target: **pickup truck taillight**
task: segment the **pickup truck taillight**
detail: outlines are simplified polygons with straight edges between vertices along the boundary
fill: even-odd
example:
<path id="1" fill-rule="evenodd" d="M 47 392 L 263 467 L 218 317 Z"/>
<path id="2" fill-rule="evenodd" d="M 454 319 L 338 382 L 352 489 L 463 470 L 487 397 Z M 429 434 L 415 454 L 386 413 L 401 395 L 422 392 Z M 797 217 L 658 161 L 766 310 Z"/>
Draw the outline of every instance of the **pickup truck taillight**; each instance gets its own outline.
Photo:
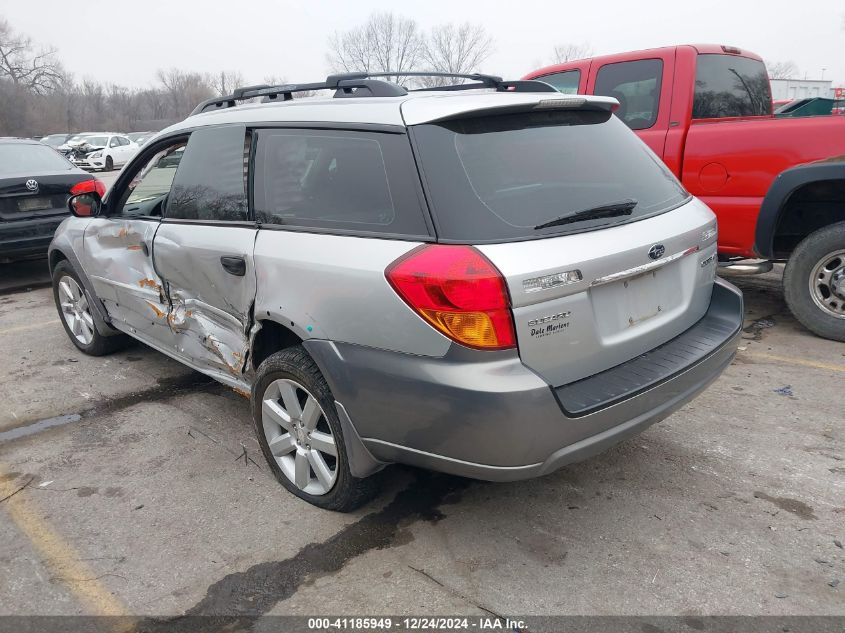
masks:
<path id="1" fill-rule="evenodd" d="M 398 294 L 412 309 L 437 330 L 462 345 L 476 349 L 495 350 L 514 348 L 516 344 L 513 321 L 505 280 L 493 264 L 481 253 L 473 247 L 456 245 L 423 245 L 401 257 L 390 265 L 385 272 L 387 280 Z"/>

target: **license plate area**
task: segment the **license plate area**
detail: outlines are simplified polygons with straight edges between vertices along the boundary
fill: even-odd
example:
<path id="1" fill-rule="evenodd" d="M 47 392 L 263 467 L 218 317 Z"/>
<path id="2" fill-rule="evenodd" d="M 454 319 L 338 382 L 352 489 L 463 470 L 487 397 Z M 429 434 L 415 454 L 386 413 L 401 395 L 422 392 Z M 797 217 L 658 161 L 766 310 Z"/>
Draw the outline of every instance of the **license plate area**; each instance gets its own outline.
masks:
<path id="1" fill-rule="evenodd" d="M 592 305 L 600 338 L 608 342 L 618 336 L 627 337 L 637 331 L 640 326 L 651 324 L 663 317 L 674 307 L 681 303 L 683 293 L 677 263 L 672 263 L 667 266 L 592 288 L 591 293 Z"/>
<path id="2" fill-rule="evenodd" d="M 35 197 L 31 198 L 26 198 L 18 200 L 18 210 L 22 212 L 28 212 L 44 210 L 52 208 L 52 200 L 48 197 Z"/>
<path id="3" fill-rule="evenodd" d="M 656 316 L 663 310 L 663 298 L 659 280 L 660 270 L 655 270 L 617 283 L 622 286 L 621 290 L 625 298 L 624 304 L 626 308 L 627 324 L 633 326 Z"/>

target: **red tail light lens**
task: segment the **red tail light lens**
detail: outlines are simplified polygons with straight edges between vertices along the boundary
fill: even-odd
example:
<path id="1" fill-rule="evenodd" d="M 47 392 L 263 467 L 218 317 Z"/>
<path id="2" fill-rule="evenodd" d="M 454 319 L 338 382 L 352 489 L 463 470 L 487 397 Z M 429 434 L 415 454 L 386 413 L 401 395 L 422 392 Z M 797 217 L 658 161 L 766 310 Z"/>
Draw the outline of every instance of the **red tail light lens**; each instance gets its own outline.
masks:
<path id="1" fill-rule="evenodd" d="M 388 282 L 408 305 L 436 329 L 460 344 L 476 349 L 495 350 L 515 347 L 515 333 L 505 281 L 493 264 L 476 249 L 468 246 L 428 245 L 414 250 L 394 262 L 385 272 Z"/>
<path id="2" fill-rule="evenodd" d="M 82 181 L 72 186 L 70 190 L 70 195 L 75 195 L 94 192 L 98 193 L 101 198 L 105 195 L 106 189 L 104 183 L 95 178 L 88 180 Z"/>

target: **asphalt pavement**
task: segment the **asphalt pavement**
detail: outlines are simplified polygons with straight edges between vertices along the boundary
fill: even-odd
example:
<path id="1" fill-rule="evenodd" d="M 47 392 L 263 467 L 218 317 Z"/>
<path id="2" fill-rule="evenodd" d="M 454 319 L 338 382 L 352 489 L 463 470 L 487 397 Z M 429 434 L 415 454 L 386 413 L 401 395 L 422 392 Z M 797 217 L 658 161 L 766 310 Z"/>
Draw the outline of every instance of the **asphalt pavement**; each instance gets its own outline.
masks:
<path id="1" fill-rule="evenodd" d="M 744 340 L 736 361 L 703 395 L 649 431 L 596 457 L 537 480 L 507 484 L 482 483 L 395 466 L 383 474 L 384 492 L 367 506 L 348 516 L 319 510 L 289 495 L 271 476 L 252 433 L 248 400 L 142 345 L 104 358 L 85 357 L 71 345 L 60 326 L 49 288 L 0 293 L 0 391 L 0 614 L 375 614 L 379 613 L 456 614 L 845 614 L 845 438 L 842 409 L 845 345 L 816 338 L 797 324 L 785 307 L 777 274 L 740 280 L 747 306 Z"/>

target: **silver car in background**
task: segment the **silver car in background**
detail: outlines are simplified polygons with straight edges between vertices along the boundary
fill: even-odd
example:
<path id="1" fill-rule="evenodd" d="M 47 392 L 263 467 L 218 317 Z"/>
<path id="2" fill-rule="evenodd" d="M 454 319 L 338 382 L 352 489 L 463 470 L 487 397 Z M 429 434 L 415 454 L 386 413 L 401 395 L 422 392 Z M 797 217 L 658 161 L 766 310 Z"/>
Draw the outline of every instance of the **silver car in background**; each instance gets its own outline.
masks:
<path id="1" fill-rule="evenodd" d="M 716 276 L 716 219 L 705 205 L 692 197 L 644 144 L 613 115 L 615 99 L 561 95 L 544 84 L 472 75 L 469 83 L 428 91 L 411 91 L 371 75 L 348 74 L 314 84 L 251 87 L 201 104 L 187 120 L 157 134 L 126 167 L 104 200 L 91 193 L 71 198 L 72 217 L 58 229 L 49 254 L 56 302 L 70 340 L 86 354 L 106 354 L 134 338 L 232 387 L 251 393 L 255 430 L 272 472 L 288 490 L 319 507 L 348 511 L 373 496 L 377 472 L 389 463 L 403 463 L 474 478 L 507 481 L 539 476 L 601 451 L 670 414 L 716 379 L 735 354 L 742 321 L 742 294 Z M 335 89 L 331 99 L 293 99 L 295 92 Z"/>

